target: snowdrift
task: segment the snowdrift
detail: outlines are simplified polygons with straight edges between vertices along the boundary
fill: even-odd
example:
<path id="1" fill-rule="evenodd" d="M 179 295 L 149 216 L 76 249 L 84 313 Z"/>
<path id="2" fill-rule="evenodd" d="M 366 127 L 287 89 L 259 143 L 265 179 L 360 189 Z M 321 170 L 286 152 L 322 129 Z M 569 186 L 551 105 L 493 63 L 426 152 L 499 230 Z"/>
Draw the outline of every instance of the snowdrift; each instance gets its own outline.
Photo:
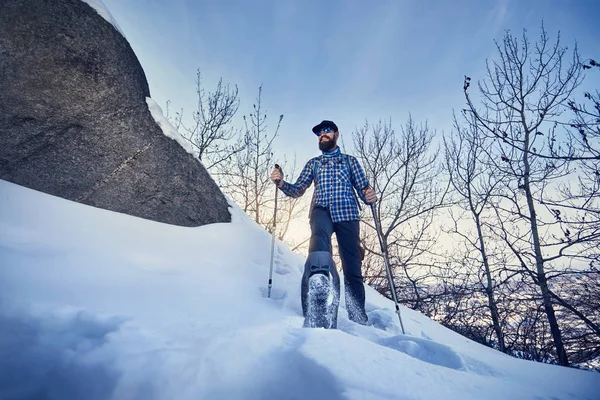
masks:
<path id="1" fill-rule="evenodd" d="M 347 319 L 342 296 L 338 330 L 303 329 L 300 302 L 300 280 L 304 259 L 277 242 L 272 299 L 266 298 L 271 237 L 234 206 L 233 222 L 192 228 L 175 227 L 78 204 L 0 180 L 0 399 L 330 399 L 600 399 L 600 374 L 514 359 L 471 341 L 406 308 L 402 308 L 406 335 L 401 334 L 392 303 L 367 287 L 367 312 L 375 327 L 358 326 Z"/>

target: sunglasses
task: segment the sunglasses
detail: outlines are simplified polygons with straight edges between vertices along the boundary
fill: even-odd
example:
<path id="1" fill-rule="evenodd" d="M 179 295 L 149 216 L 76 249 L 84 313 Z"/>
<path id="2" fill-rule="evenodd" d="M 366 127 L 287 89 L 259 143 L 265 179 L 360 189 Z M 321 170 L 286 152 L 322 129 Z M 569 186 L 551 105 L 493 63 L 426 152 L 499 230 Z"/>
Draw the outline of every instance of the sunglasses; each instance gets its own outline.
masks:
<path id="1" fill-rule="evenodd" d="M 328 134 L 333 131 L 332 128 L 328 127 L 326 127 L 321 130 L 321 131 L 316 133 L 316 134 L 319 138 L 323 133 Z"/>

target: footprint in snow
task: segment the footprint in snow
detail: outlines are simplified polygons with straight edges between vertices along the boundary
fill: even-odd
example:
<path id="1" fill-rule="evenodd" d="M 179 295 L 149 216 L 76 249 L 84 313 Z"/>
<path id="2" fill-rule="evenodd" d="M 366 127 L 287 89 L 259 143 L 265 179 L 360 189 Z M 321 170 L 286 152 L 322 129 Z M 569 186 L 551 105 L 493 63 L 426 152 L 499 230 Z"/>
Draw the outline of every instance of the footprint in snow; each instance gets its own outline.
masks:
<path id="1" fill-rule="evenodd" d="M 380 339 L 375 342 L 379 344 L 401 352 L 425 362 L 457 370 L 467 370 L 465 361 L 462 356 L 446 345 L 424 339 L 401 335 Z"/>
<path id="2" fill-rule="evenodd" d="M 371 311 L 367 312 L 369 325 L 374 327 L 385 331 L 389 328 L 399 324 L 395 313 L 389 311 L 384 309 L 378 309 Z"/>
<path id="3" fill-rule="evenodd" d="M 106 399 L 113 393 L 121 378 L 121 372 L 116 369 L 113 360 L 115 354 L 110 342 L 110 336 L 120 330 L 126 319 L 119 316 L 99 316 L 88 311 L 57 307 L 40 311 L 25 309 L 12 313 L 0 311 L 0 325 L 3 329 L 0 344 L 0 354 L 16 355 L 4 358 L 0 364 L 0 376 L 13 378 L 3 379 L 1 392 L 21 398 L 37 398 L 42 394 L 55 398 L 67 398 Z"/>
<path id="4" fill-rule="evenodd" d="M 221 337 L 213 342 L 208 350 L 202 354 L 200 364 L 207 367 L 199 369 L 194 381 L 202 388 L 199 397 L 210 399 L 241 399 L 248 400 L 281 399 L 294 400 L 315 399 L 344 400 L 343 391 L 332 372 L 301 351 L 308 333 L 303 330 L 290 332 L 287 326 L 280 324 L 240 330 Z M 236 359 L 235 368 L 231 368 L 231 359 Z M 248 371 L 253 371 L 249 376 Z"/>
<path id="5" fill-rule="evenodd" d="M 286 298 L 287 294 L 287 292 L 275 286 L 274 285 L 271 289 L 270 299 L 275 300 L 282 300 Z M 268 298 L 268 287 L 261 287 L 259 289 L 263 298 Z"/>
<path id="6" fill-rule="evenodd" d="M 277 264 L 275 267 L 275 272 L 280 275 L 285 275 L 291 272 L 290 267 L 288 264 L 286 264 L 282 266 L 281 264 Z"/>

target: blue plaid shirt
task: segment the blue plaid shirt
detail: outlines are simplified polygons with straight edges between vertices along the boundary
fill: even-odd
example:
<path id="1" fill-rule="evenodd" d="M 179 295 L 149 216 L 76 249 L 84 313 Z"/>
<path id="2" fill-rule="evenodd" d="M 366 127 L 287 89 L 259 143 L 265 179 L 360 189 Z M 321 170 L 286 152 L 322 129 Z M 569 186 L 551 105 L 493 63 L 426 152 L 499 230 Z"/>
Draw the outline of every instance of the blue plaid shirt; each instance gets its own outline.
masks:
<path id="1" fill-rule="evenodd" d="M 321 156 L 313 158 L 307 162 L 295 184 L 285 182 L 281 188 L 282 192 L 289 197 L 300 197 L 311 184 L 315 180 L 315 191 L 311 207 L 321 206 L 329 209 L 333 223 L 344 221 L 359 220 L 359 206 L 352 187 L 355 188 L 362 201 L 366 203 L 363 191 L 369 184 L 360 165 L 355 157 L 342 154 L 339 147 L 330 152 L 324 152 Z M 316 180 L 313 172 L 317 171 Z"/>

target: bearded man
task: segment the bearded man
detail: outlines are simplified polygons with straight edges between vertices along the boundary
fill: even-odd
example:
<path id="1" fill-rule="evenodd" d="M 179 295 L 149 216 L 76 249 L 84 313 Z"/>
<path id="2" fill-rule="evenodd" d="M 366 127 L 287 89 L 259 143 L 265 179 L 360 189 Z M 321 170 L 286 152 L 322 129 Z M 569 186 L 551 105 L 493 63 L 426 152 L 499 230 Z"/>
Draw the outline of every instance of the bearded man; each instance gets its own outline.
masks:
<path id="1" fill-rule="evenodd" d="M 376 193 L 369 185 L 363 170 L 355 157 L 342 153 L 337 143 L 340 134 L 337 125 L 331 121 L 325 120 L 312 128 L 313 133 L 318 137 L 318 144 L 322 154 L 309 160 L 294 184 L 285 181 L 280 169 L 274 169 L 270 177 L 284 194 L 290 197 L 300 197 L 314 181 L 315 187 L 310 212 L 311 235 L 308 255 L 302 280 L 301 297 L 305 327 L 336 328 L 339 299 L 339 277 L 332 258 L 331 236 L 335 232 L 338 244 L 344 278 L 346 309 L 350 320 L 363 325 L 367 324 L 368 319 L 365 309 L 365 292 L 361 268 L 364 254 L 360 244 L 360 227 L 359 204 L 356 193 L 365 204 L 371 204 L 377 200 Z M 328 300 L 333 292 L 333 301 Z"/>

